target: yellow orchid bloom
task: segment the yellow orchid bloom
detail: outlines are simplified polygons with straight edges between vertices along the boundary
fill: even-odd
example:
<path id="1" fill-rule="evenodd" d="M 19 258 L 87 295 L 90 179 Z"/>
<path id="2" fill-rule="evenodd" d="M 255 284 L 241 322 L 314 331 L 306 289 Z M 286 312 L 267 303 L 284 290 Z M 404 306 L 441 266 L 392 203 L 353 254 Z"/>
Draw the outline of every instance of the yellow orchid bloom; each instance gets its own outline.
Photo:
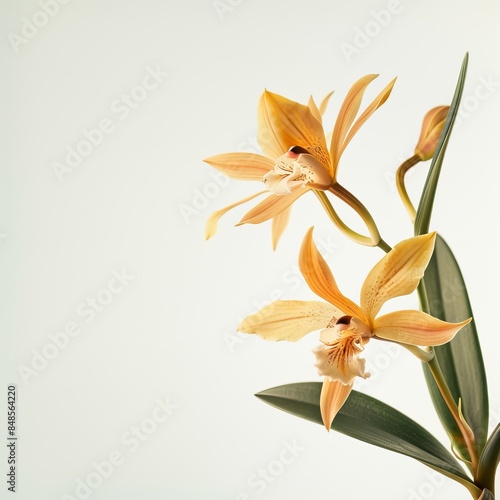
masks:
<path id="1" fill-rule="evenodd" d="M 297 341 L 310 332 L 321 330 L 320 337 L 321 344 L 314 351 L 319 375 L 324 376 L 320 405 L 324 425 L 329 430 L 333 420 L 351 392 L 355 377 L 367 378 L 370 374 L 365 371 L 365 360 L 359 357 L 370 338 L 412 346 L 435 346 L 449 342 L 462 327 L 469 323 L 470 319 L 457 323 L 448 323 L 417 310 L 403 310 L 377 316 L 385 302 L 393 298 L 412 293 L 418 286 L 433 252 L 435 233 L 418 236 L 400 242 L 373 267 L 362 285 L 359 306 L 341 293 L 328 265 L 319 252 L 313 240 L 311 227 L 304 239 L 299 256 L 299 267 L 310 289 L 328 302 L 279 300 L 265 307 L 258 312 L 245 318 L 238 327 L 239 332 L 256 334 L 267 340 L 278 341 L 282 340 Z"/>
<path id="2" fill-rule="evenodd" d="M 358 80 L 349 90 L 338 115 L 328 148 L 321 118 L 331 94 L 327 96 L 318 108 L 311 97 L 307 106 L 265 90 L 260 98 L 258 106 L 258 141 L 264 155 L 245 152 L 226 153 L 210 157 L 203 161 L 230 177 L 239 180 L 259 181 L 264 183 L 264 190 L 215 212 L 207 220 L 205 237 L 208 239 L 215 234 L 219 218 L 233 208 L 265 193 L 272 193 L 244 215 L 239 224 L 251 223 L 256 224 L 272 219 L 272 237 L 274 248 L 287 225 L 292 203 L 309 190 L 327 190 L 336 181 L 337 167 L 343 151 L 363 124 L 389 98 L 395 79 L 391 81 L 355 121 L 366 87 L 379 75 L 367 75 Z"/>

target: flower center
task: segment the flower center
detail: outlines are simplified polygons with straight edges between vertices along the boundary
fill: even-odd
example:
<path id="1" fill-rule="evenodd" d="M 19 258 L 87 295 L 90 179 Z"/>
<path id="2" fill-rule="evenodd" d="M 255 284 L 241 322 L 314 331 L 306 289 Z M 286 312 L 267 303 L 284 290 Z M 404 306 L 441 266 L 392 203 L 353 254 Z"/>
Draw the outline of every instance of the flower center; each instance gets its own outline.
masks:
<path id="1" fill-rule="evenodd" d="M 289 194 L 296 188 L 309 186 L 315 189 L 325 190 L 331 185 L 332 181 L 327 171 L 321 163 L 303 148 L 296 146 L 291 148 L 288 152 L 278 158 L 273 169 L 264 176 L 263 181 L 267 188 L 276 195 L 284 195 Z"/>
<path id="2" fill-rule="evenodd" d="M 338 319 L 332 318 L 327 328 L 321 331 L 320 338 L 322 344 L 313 350 L 317 360 L 315 365 L 318 369 L 318 373 L 322 376 L 328 376 L 332 380 L 338 380 L 345 384 L 351 384 L 356 376 L 367 378 L 371 375 L 365 372 L 365 360 L 359 357 L 360 353 L 364 350 L 364 346 L 369 340 L 371 333 L 368 327 L 359 319 L 348 316 L 345 316 Z"/>
<path id="3" fill-rule="evenodd" d="M 360 353 L 364 348 L 362 344 L 362 339 L 361 335 L 351 334 L 339 337 L 333 344 L 331 344 L 327 355 L 329 362 L 339 365 L 345 365 L 349 359 Z"/>

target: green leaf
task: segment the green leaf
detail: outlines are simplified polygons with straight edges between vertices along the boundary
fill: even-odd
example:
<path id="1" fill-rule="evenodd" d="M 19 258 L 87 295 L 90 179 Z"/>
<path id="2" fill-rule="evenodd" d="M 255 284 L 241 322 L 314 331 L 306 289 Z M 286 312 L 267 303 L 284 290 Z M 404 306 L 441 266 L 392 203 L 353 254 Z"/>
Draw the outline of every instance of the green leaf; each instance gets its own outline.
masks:
<path id="1" fill-rule="evenodd" d="M 488 399 L 486 375 L 475 323 L 472 321 L 459 332 L 452 341 L 442 346 L 435 347 L 436 357 L 456 404 L 461 399 L 463 415 L 474 433 L 478 457 L 480 455 L 486 441 L 488 429 Z M 428 303 L 428 312 L 433 316 L 449 322 L 459 322 L 473 316 L 465 284 L 458 263 L 446 242 L 438 234 L 433 256 L 426 270 L 423 281 Z M 456 449 L 465 460 L 470 459 L 459 430 L 440 393 L 428 368 L 424 363 L 424 371 L 431 396 L 437 412 Z"/>
<path id="2" fill-rule="evenodd" d="M 493 494 L 488 489 L 484 489 L 482 492 L 482 493 L 478 500 L 495 500 L 495 498 Z"/>
<path id="3" fill-rule="evenodd" d="M 500 459 L 500 424 L 498 424 L 486 444 L 479 461 L 477 484 L 478 484 L 493 491 L 495 483 L 496 470 Z"/>
<path id="4" fill-rule="evenodd" d="M 346 402 L 336 416 L 332 425 L 332 429 L 362 441 L 415 459 L 465 486 L 477 498 L 480 492 L 463 471 L 455 458 L 446 450 L 442 444 L 420 425 L 395 409 L 376 399 L 353 390 Z M 322 383 L 317 382 L 284 385 L 259 392 L 256 396 L 271 405 L 284 411 L 319 424 L 323 426 L 319 404 Z"/>
<path id="5" fill-rule="evenodd" d="M 446 150 L 453 126 L 459 107 L 465 81 L 468 61 L 468 54 L 466 54 L 463 61 L 455 91 L 445 123 L 435 152 L 432 161 L 416 214 L 414 231 L 416 236 L 427 233 L 429 230 L 430 220 L 440 173 Z"/>

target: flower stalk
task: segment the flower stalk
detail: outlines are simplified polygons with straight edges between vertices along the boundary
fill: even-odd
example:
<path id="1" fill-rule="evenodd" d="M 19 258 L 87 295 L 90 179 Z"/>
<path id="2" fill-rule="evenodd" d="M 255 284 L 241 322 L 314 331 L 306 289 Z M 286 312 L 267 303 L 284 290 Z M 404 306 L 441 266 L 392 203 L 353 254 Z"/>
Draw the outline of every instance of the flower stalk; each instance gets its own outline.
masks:
<path id="1" fill-rule="evenodd" d="M 428 366 L 442 396 L 462 435 L 471 460 L 471 466 L 474 478 L 476 478 L 478 467 L 478 457 L 476 449 L 475 437 L 469 426 L 462 420 L 458 407 L 454 400 L 450 390 L 447 384 L 440 367 L 437 359 L 434 355 L 427 363 Z"/>
<path id="2" fill-rule="evenodd" d="M 412 223 L 414 223 L 416 216 L 416 210 L 408 195 L 404 181 L 406 173 L 414 166 L 421 161 L 418 155 L 414 155 L 401 164 L 397 171 L 396 176 L 396 184 L 399 195 L 410 218 Z"/>
<path id="3" fill-rule="evenodd" d="M 370 237 L 364 236 L 357 232 L 353 230 L 344 223 L 335 210 L 330 201 L 326 195 L 324 191 L 319 191 L 315 190 L 314 192 L 318 198 L 321 204 L 325 210 L 327 214 L 332 221 L 342 232 L 352 240 L 362 245 L 368 246 L 372 246 L 372 241 Z"/>

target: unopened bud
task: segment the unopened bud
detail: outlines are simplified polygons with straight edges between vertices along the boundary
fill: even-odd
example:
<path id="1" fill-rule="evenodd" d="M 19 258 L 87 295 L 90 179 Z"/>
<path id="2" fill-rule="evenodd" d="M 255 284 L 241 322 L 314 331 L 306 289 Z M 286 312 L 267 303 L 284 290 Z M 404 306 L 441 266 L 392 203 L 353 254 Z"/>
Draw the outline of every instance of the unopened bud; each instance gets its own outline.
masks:
<path id="1" fill-rule="evenodd" d="M 415 154 L 419 157 L 421 161 L 425 161 L 431 159 L 434 154 L 449 110 L 449 106 L 440 106 L 432 109 L 425 115 L 422 126 L 420 138 L 415 149 Z"/>

